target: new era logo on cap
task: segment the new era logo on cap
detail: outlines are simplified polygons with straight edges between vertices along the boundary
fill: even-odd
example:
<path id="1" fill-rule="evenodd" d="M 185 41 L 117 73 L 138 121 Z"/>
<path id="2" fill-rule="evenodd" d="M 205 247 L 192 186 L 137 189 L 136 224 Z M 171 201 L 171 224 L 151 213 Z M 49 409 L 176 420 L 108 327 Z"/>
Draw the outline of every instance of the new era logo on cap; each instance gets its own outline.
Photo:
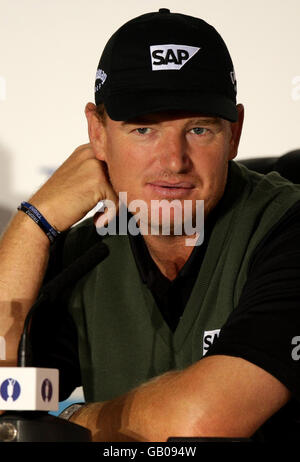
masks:
<path id="1" fill-rule="evenodd" d="M 186 45 L 166 44 L 163 45 L 154 45 L 150 46 L 151 59 L 153 71 L 160 70 L 178 70 L 182 68 L 186 62 L 192 58 L 201 48 Z"/>

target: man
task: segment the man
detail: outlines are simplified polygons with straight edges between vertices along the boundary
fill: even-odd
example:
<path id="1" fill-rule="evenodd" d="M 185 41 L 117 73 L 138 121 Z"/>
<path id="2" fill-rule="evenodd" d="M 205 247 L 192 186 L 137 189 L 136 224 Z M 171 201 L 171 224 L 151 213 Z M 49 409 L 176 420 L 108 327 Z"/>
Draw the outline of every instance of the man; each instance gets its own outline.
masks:
<path id="1" fill-rule="evenodd" d="M 71 416 L 72 421 L 90 428 L 94 441 L 166 441 L 169 436 L 207 436 L 248 437 L 254 435 L 273 415 L 280 433 L 295 408 L 294 401 L 299 395 L 299 366 L 292 354 L 293 340 L 300 330 L 299 310 L 299 227 L 300 189 L 277 175 L 261 176 L 235 163 L 243 120 L 243 106 L 236 103 L 236 84 L 233 66 L 225 44 L 217 32 L 202 20 L 162 10 L 133 19 L 120 28 L 106 45 L 97 70 L 95 93 L 96 106 L 90 103 L 86 106 L 90 143 L 77 149 L 36 194 L 22 206 L 2 239 L 1 258 L 2 336 L 7 339 L 8 359 L 15 360 L 18 332 L 25 314 L 36 298 L 48 266 L 45 282 L 95 244 L 108 246 L 109 256 L 64 291 L 55 304 L 43 307 L 33 320 L 32 333 L 36 364 L 60 367 L 62 398 L 82 383 L 87 403 Z M 169 235 L 145 233 L 137 236 L 117 234 L 100 237 L 91 219 L 69 229 L 100 201 L 109 199 L 116 204 L 119 192 L 126 192 L 128 201 L 141 200 L 150 208 L 153 200 L 178 200 L 184 209 L 187 201 L 192 201 L 192 222 L 196 220 L 196 202 L 204 200 L 205 236 L 203 245 L 186 246 L 186 236 L 174 234 L 174 215 Z M 36 219 L 39 212 L 47 219 L 37 226 L 28 214 L 29 208 Z M 162 229 L 161 215 L 154 227 Z M 49 239 L 56 241 L 49 253 Z"/>

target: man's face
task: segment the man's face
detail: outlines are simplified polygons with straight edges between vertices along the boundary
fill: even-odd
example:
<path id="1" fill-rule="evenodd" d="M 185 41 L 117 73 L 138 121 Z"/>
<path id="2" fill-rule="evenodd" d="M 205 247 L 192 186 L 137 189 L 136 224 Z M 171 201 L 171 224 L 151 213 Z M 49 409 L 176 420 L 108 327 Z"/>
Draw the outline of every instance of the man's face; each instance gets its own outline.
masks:
<path id="1" fill-rule="evenodd" d="M 233 124 L 223 119 L 215 117 L 209 117 L 202 114 L 180 112 L 150 114 L 137 119 L 123 122 L 111 120 L 107 115 L 102 132 L 102 151 L 97 156 L 107 163 L 110 179 L 116 193 L 127 192 L 127 199 L 128 203 L 136 199 L 144 201 L 151 210 L 151 200 L 179 200 L 184 208 L 184 200 L 193 200 L 193 213 L 195 213 L 196 200 L 204 200 L 205 216 L 213 209 L 223 194 L 227 177 L 228 161 L 236 156 L 242 121 Z M 242 105 L 238 110 L 242 113 Z"/>

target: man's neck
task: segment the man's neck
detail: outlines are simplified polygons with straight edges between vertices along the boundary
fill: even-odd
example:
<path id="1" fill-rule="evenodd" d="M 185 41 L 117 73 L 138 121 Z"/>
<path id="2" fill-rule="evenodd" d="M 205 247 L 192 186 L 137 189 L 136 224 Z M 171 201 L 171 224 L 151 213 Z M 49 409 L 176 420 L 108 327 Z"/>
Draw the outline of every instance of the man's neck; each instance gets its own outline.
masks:
<path id="1" fill-rule="evenodd" d="M 186 245 L 186 236 L 164 236 L 150 235 L 151 234 L 143 236 L 149 252 L 152 258 L 160 270 L 162 274 L 170 280 L 174 280 L 188 259 L 192 252 L 194 247 Z"/>

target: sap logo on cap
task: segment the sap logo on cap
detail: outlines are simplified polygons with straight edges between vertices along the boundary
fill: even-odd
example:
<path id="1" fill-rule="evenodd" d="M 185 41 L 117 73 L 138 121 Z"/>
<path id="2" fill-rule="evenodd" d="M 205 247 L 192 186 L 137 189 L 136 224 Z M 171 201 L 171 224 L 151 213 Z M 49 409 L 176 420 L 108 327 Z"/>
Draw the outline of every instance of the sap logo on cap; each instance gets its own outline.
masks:
<path id="1" fill-rule="evenodd" d="M 203 356 L 206 354 L 209 348 L 219 336 L 220 332 L 220 329 L 214 329 L 216 330 L 205 331 L 203 337 Z"/>
<path id="2" fill-rule="evenodd" d="M 154 45 L 150 46 L 151 59 L 152 65 L 152 70 L 178 70 L 182 68 L 186 62 L 192 58 L 201 48 L 190 46 L 185 45 L 167 44 L 164 45 Z"/>

